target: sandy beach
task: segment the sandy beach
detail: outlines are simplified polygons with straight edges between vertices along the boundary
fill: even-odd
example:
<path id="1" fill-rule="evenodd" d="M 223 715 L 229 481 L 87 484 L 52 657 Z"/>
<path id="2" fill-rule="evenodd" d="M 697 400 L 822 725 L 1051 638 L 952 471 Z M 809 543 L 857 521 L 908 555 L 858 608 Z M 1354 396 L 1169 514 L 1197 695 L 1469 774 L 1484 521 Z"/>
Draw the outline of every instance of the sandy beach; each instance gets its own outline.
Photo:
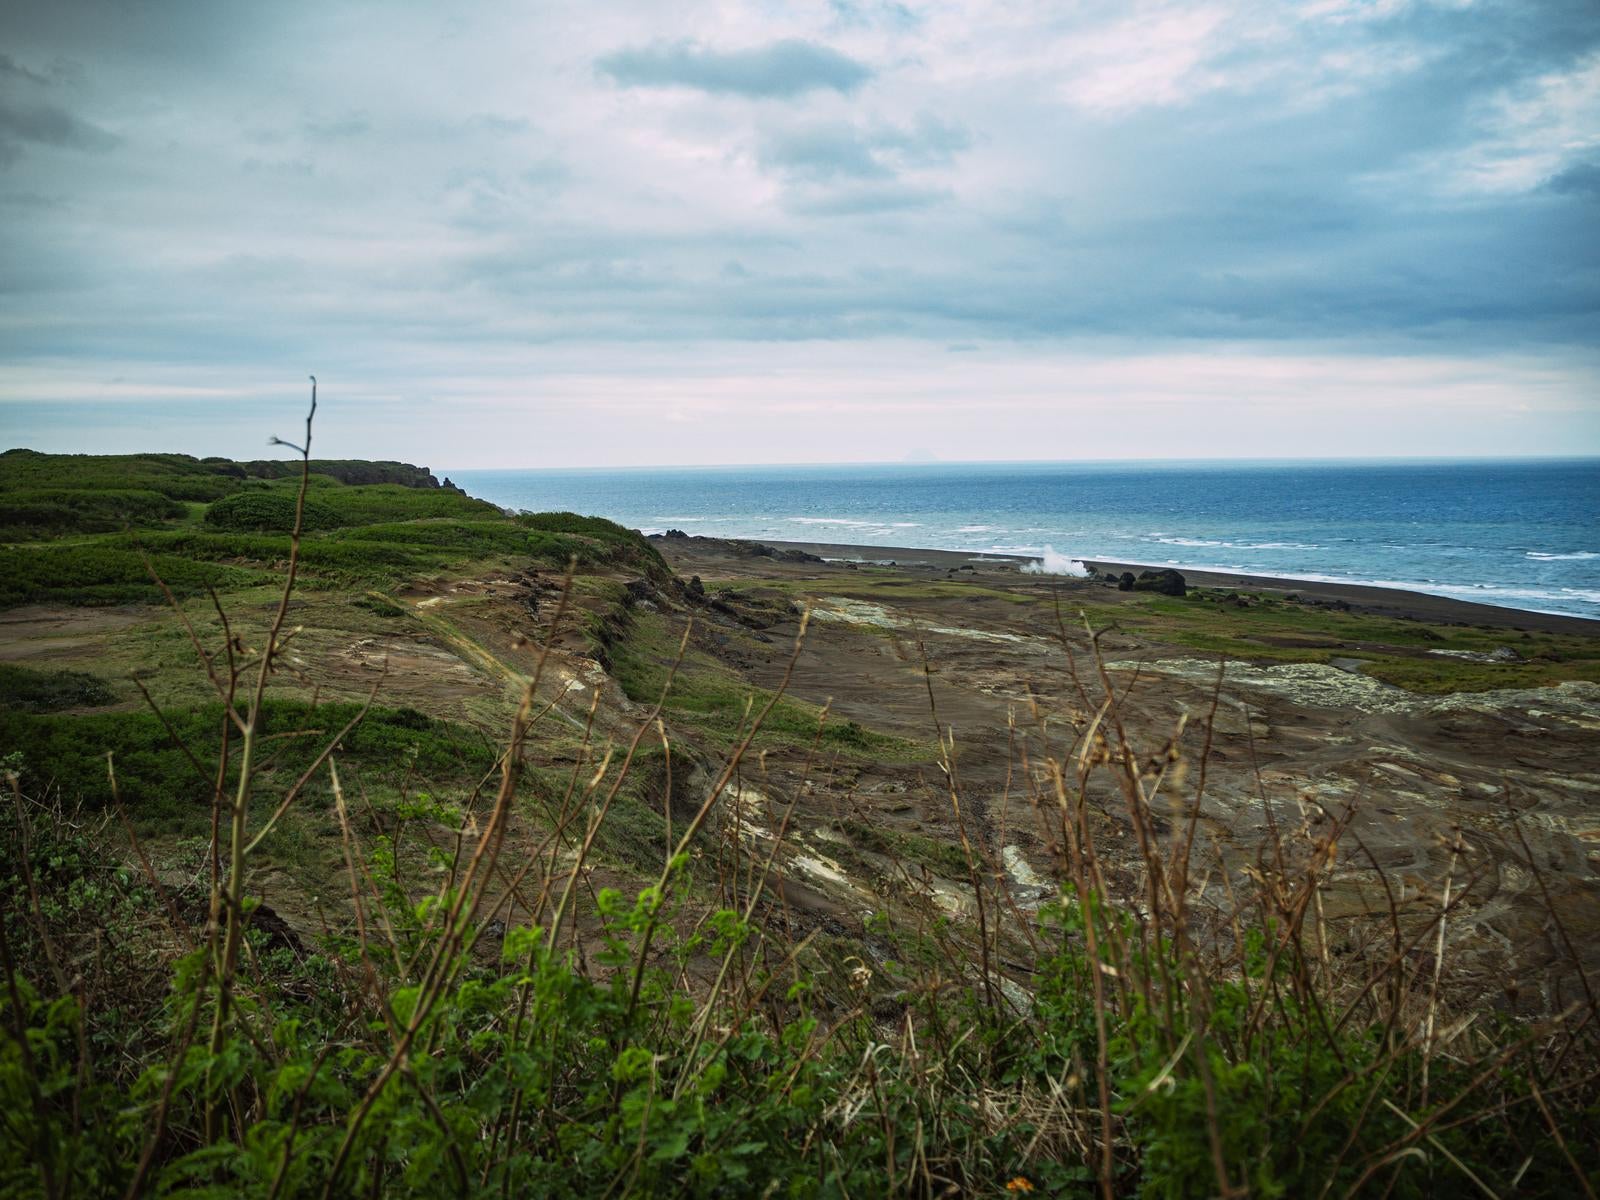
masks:
<path id="1" fill-rule="evenodd" d="M 1249 574 L 1180 569 L 1190 586 L 1292 595 L 1326 604 L 1345 604 L 1354 609 L 1390 617 L 1439 623 L 1600 637 L 1600 620 L 1490 605 L 1400 589 Z M 971 567 L 975 572 L 994 571 L 1014 572 L 1039 559 L 1023 556 L 884 546 L 869 546 L 814 542 L 769 542 L 778 549 L 796 550 L 843 562 L 892 564 L 902 568 L 947 571 Z M 1113 572 L 1169 569 L 1167 564 L 1141 564 L 1087 558 L 1085 564 L 1098 572 Z"/>

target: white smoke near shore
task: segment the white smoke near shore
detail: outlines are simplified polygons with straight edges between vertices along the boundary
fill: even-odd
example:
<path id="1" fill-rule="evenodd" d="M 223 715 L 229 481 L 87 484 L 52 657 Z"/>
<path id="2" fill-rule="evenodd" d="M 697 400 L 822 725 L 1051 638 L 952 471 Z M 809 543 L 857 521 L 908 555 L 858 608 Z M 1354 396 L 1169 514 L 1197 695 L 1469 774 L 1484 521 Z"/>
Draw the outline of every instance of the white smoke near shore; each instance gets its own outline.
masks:
<path id="1" fill-rule="evenodd" d="M 1020 570 L 1025 573 L 1086 578 L 1090 573 L 1081 560 L 1074 559 L 1055 551 L 1053 546 L 1045 545 L 1042 559 L 1024 564 Z"/>

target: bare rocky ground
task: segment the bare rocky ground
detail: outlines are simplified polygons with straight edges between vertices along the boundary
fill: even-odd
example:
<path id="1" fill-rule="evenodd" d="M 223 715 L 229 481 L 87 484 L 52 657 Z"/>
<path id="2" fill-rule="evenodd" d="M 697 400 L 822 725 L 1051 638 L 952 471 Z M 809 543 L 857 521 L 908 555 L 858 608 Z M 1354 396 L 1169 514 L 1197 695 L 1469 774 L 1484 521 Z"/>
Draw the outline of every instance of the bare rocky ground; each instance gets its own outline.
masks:
<path id="1" fill-rule="evenodd" d="M 1048 760 L 1071 764 L 1105 701 L 1087 619 L 1133 742 L 1154 757 L 1176 750 L 1152 802 L 1162 837 L 1174 842 L 1196 820 L 1192 876 L 1219 906 L 1239 872 L 1276 870 L 1273 846 L 1330 821 L 1349 820 L 1323 901 L 1329 958 L 1385 954 L 1368 917 L 1437 913 L 1445 887 L 1466 901 L 1446 931 L 1454 986 L 1523 1012 L 1560 1008 L 1578 986 L 1566 947 L 1600 971 L 1600 685 L 1580 679 L 1549 686 L 1421 694 L 1372 677 L 1373 663 L 1438 665 L 1437 633 L 1379 646 L 1372 627 L 1317 613 L 1302 637 L 1288 609 L 1262 609 L 1261 657 L 1202 649 L 1208 601 L 1188 602 L 1201 618 L 1093 582 L 1024 575 L 1011 564 L 943 561 L 877 566 L 751 554 L 747 548 L 693 538 L 656 542 L 686 586 L 663 588 L 605 573 L 579 578 L 560 628 L 551 630 L 561 591 L 557 575 L 509 569 L 421 581 L 389 598 L 400 614 L 377 618 L 342 596 L 305 596 L 296 614 L 308 631 L 294 649 L 302 687 L 332 699 L 364 696 L 382 672 L 384 701 L 475 725 L 498 739 L 520 685 L 550 643 L 539 697 L 550 709 L 531 750 L 534 765 L 555 775 L 590 770 L 607 743 L 619 753 L 652 708 L 651 682 L 671 666 L 686 622 L 694 623 L 679 680 L 729 693 L 781 686 L 805 610 L 812 614 L 786 695 L 827 710 L 828 729 L 854 722 L 869 740 L 819 739 L 793 727 L 758 739 L 717 811 L 708 848 L 722 895 L 733 896 L 783 835 L 767 917 L 871 955 L 870 916 L 887 908 L 971 921 L 974 907 L 960 835 L 965 828 L 979 870 L 1003 872 L 1021 912 L 1052 896 L 1057 797 L 1042 780 Z M 163 611 L 14 609 L 0 624 L 0 659 L 172 679 L 185 650 Z M 674 756 L 621 819 L 639 824 L 692 815 L 738 731 L 739 705 L 669 702 L 664 717 Z M 279 913 L 310 932 L 325 918 L 306 896 L 336 894 L 337 845 L 295 863 L 264 863 L 258 881 Z M 1090 776 L 1107 876 L 1133 898 L 1143 884 L 1122 798 Z M 643 851 L 599 857 L 587 887 L 630 887 L 650 878 L 653 829 L 636 829 Z M 510 834 L 509 867 L 548 842 L 532 812 Z M 1248 598 L 1228 621 L 1252 620 Z M 1566 628 L 1563 654 L 1585 637 Z M 1517 637 L 1503 628 L 1460 636 Z"/>
<path id="2" fill-rule="evenodd" d="M 1363 939 L 1366 915 L 1437 911 L 1445 882 L 1468 902 L 1447 930 L 1456 985 L 1522 1009 L 1547 1009 L 1571 999 L 1578 981 L 1559 969 L 1569 941 L 1591 968 L 1600 966 L 1600 685 L 1590 682 L 1436 695 L 1417 694 L 1364 675 L 1355 658 L 1318 662 L 1227 661 L 1176 642 L 1139 620 L 1149 599 L 1085 581 L 1024 575 L 1005 563 L 898 562 L 894 568 L 749 558 L 698 540 L 658 541 L 677 572 L 755 599 L 777 594 L 812 608 L 813 619 L 790 691 L 865 725 L 932 742 L 935 718 L 951 734 L 966 813 L 1025 895 L 1050 874 L 1049 805 L 1020 763 L 1068 757 L 1103 696 L 1083 618 L 1109 625 L 1098 641 L 1133 741 L 1156 755 L 1180 727 L 1183 763 L 1168 775 L 1154 806 L 1176 838 L 1196 805 L 1201 759 L 1206 759 L 1192 876 L 1210 875 L 1220 901 L 1226 873 L 1273 866 L 1272 837 L 1349 816 L 1335 872 L 1323 896 L 1330 955 L 1379 953 Z M 954 836 L 948 788 L 940 772 L 924 762 L 863 766 L 845 800 L 873 824 L 950 841 Z M 1127 869 L 1122 882 L 1137 888 L 1133 836 L 1120 796 L 1103 793 L 1105 858 Z M 774 685 L 792 622 L 773 627 L 771 652 L 743 664 L 751 680 Z M 1460 618 L 1446 606 L 1429 615 Z"/>

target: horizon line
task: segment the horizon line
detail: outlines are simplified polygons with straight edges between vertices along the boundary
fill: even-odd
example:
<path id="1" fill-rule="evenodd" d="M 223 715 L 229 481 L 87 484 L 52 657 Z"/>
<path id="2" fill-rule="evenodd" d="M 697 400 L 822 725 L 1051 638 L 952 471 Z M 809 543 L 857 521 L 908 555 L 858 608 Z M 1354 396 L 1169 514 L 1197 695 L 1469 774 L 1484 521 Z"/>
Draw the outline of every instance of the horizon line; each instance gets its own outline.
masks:
<path id="1" fill-rule="evenodd" d="M 437 474 L 469 472 L 546 472 L 698 470 L 789 469 L 856 467 L 928 468 L 970 466 L 1041 466 L 1230 464 L 1486 463 L 1600 463 L 1600 453 L 1570 453 L 1562 454 L 1428 455 L 1364 455 L 1184 457 L 1040 459 L 1036 458 L 1000 459 L 885 459 L 694 463 L 601 464 L 577 466 L 454 466 L 447 469 L 429 468 Z"/>

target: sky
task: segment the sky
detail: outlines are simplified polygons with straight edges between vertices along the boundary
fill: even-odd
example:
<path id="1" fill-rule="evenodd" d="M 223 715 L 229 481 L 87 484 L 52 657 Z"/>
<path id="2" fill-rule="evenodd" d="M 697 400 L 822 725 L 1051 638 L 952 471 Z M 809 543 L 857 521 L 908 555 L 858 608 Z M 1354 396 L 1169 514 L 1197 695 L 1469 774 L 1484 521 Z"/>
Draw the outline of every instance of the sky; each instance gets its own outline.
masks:
<path id="1" fill-rule="evenodd" d="M 169 450 L 253 459 L 300 428 L 312 373 L 320 379 L 317 454 L 410 460 L 438 468 L 997 459 L 1600 454 L 1600 5 L 1593 0 L 942 1 L 477 3 L 9 0 L 0 13 L 0 444 L 61 451 Z"/>

